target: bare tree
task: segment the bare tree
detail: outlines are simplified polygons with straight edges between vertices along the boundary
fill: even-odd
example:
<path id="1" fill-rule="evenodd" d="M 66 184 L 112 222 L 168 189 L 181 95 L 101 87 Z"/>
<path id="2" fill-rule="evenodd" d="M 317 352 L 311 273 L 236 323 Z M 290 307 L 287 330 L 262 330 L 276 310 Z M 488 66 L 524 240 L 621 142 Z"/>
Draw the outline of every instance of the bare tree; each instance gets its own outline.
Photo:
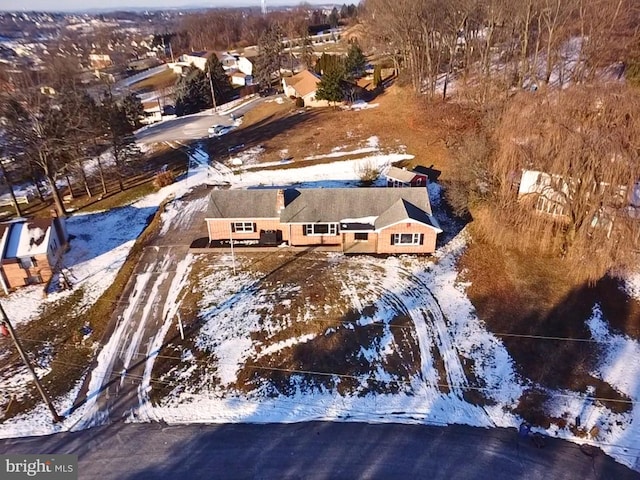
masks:
<path id="1" fill-rule="evenodd" d="M 74 113 L 80 110 L 75 98 L 63 91 L 52 97 L 43 95 L 38 88 L 30 86 L 13 93 L 3 103 L 3 115 L 6 120 L 5 128 L 10 145 L 24 153 L 30 163 L 38 168 L 43 174 L 49 185 L 56 209 L 59 215 L 66 215 L 66 210 L 56 183 L 57 177 L 64 169 L 75 140 L 83 129 L 82 119 Z"/>
<path id="2" fill-rule="evenodd" d="M 495 136 L 499 148 L 491 167 L 498 180 L 494 208 L 502 223 L 520 234 L 521 245 L 536 245 L 544 251 L 561 255 L 570 260 L 573 267 L 590 278 L 597 278 L 608 270 L 628 266 L 638 239 L 640 206 L 633 203 L 631 194 L 639 189 L 640 169 L 640 120 L 635 113 L 640 107 L 640 93 L 618 85 L 599 84 L 574 86 L 562 91 L 518 95 L 505 113 Z M 517 185 L 524 171 L 536 181 L 517 195 Z"/>

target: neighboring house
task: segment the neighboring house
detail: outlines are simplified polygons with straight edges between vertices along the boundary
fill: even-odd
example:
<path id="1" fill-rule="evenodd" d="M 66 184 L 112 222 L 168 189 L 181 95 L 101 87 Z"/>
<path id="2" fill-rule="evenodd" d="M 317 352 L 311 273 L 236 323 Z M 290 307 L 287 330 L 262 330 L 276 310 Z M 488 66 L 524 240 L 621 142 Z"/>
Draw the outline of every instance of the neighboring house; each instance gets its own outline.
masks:
<path id="1" fill-rule="evenodd" d="M 0 285 L 6 293 L 15 288 L 32 284 L 45 283 L 51 279 L 55 268 L 68 245 L 68 238 L 64 218 L 50 218 L 48 219 L 22 219 L 8 223 L 0 224 Z"/>
<path id="2" fill-rule="evenodd" d="M 569 193 L 569 188 L 566 182 L 562 181 L 562 177 L 557 175 L 552 175 L 544 172 L 525 170 L 522 174 L 518 191 L 518 197 L 522 199 L 531 198 L 531 203 L 535 202 L 535 209 L 541 212 L 549 214 L 553 216 L 560 216 L 564 215 L 565 198 Z"/>
<path id="3" fill-rule="evenodd" d="M 144 116 L 141 120 L 142 125 L 147 125 L 155 123 L 162 121 L 162 111 L 158 102 L 149 102 L 143 104 Z"/>
<path id="4" fill-rule="evenodd" d="M 316 100 L 315 96 L 318 83 L 320 83 L 320 77 L 308 70 L 304 70 L 290 77 L 286 77 L 282 79 L 283 90 L 286 95 L 290 97 L 301 97 L 304 101 L 305 106 L 316 107 L 322 107 L 329 106 L 329 102 L 325 100 Z"/>
<path id="5" fill-rule="evenodd" d="M 191 65 L 192 64 L 199 69 L 203 71 L 205 70 L 206 63 L 209 57 L 216 52 L 210 51 L 200 51 L 198 52 L 192 52 L 188 54 L 184 54 L 179 57 L 178 61 L 187 65 Z"/>
<path id="6" fill-rule="evenodd" d="M 221 63 L 224 70 L 237 70 L 239 66 L 238 65 L 238 57 L 227 52 L 216 52 L 216 55 Z"/>
<path id="7" fill-rule="evenodd" d="M 211 193 L 206 220 L 210 244 L 224 246 L 231 240 L 236 244 L 277 245 L 285 243 L 291 246 L 322 246 L 348 253 L 431 253 L 435 252 L 437 235 L 443 231 L 433 216 L 426 188 L 391 189 L 383 188 L 290 189 L 216 190 Z"/>
<path id="8" fill-rule="evenodd" d="M 419 173 L 402 168 L 392 166 L 388 168 L 385 174 L 387 181 L 387 187 L 423 187 L 427 185 L 428 178 L 426 174 Z"/>
<path id="9" fill-rule="evenodd" d="M 238 56 L 237 59 L 237 66 L 238 70 L 248 76 L 253 76 L 253 67 L 254 69 L 253 62 L 249 59 L 247 58 L 242 56 Z"/>
<path id="10" fill-rule="evenodd" d="M 528 201 L 538 211 L 560 219 L 570 212 L 566 211 L 567 202 L 573 195 L 572 181 L 563 179 L 560 175 L 537 171 L 523 170 L 518 188 L 518 198 L 522 201 Z M 629 192 L 627 186 L 623 185 L 618 186 L 614 197 L 619 200 L 619 204 L 625 207 L 625 214 L 635 218 L 640 218 L 640 182 L 636 182 L 633 189 Z M 603 224 L 611 231 L 613 224 L 612 220 L 616 214 L 610 205 L 600 207 L 593 220 L 593 225 Z M 602 189 L 606 184 L 601 184 Z"/>
<path id="11" fill-rule="evenodd" d="M 232 85 L 237 86 L 248 86 L 253 84 L 253 77 L 244 73 L 240 71 L 237 71 L 230 74 L 229 77 Z"/>

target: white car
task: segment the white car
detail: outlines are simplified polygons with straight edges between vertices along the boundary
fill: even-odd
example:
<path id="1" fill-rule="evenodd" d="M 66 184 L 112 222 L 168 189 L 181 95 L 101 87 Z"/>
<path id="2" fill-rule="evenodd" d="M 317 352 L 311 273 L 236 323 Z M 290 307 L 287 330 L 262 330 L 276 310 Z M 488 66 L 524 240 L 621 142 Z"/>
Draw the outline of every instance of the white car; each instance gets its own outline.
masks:
<path id="1" fill-rule="evenodd" d="M 208 134 L 210 138 L 220 136 L 228 132 L 231 128 L 232 127 L 221 125 L 212 125 L 208 130 Z"/>

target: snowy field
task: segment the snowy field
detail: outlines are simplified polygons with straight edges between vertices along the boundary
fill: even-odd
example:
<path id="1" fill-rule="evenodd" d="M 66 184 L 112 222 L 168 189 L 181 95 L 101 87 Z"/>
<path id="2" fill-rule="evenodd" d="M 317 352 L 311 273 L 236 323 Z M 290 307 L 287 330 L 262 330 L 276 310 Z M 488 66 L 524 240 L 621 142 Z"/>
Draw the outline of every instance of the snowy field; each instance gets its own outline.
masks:
<path id="1" fill-rule="evenodd" d="M 147 362 L 139 397 L 141 405 L 129 421 L 163 420 L 170 423 L 283 422 L 318 420 L 443 424 L 459 423 L 485 427 L 517 427 L 522 420 L 512 412 L 524 390 L 538 385 L 518 375 L 512 360 L 500 339 L 489 332 L 478 318 L 465 292 L 467 285 L 458 282 L 457 259 L 466 247 L 467 234 L 463 231 L 447 241 L 431 260 L 406 256 L 385 258 L 349 257 L 326 253 L 326 261 L 351 274 L 343 278 L 339 293 L 345 306 L 357 314 L 348 329 L 379 325 L 375 338 L 355 353 L 372 368 L 370 373 L 351 375 L 349 394 L 339 393 L 339 384 L 348 380 L 337 375 L 322 382 L 309 383 L 315 372 L 287 372 L 291 391 L 282 393 L 260 379 L 242 383 L 241 373 L 262 359 L 274 358 L 335 333 L 329 329 L 281 336 L 283 326 L 268 322 L 275 307 L 290 324 L 300 317 L 302 311 L 292 309 L 298 290 L 295 284 L 281 285 L 278 304 L 263 291 L 254 270 L 240 268 L 237 275 L 231 274 L 231 257 L 219 255 L 213 271 L 201 276 L 196 287 L 188 282 L 198 256 L 188 254 L 175 273 L 171 289 L 174 306 L 163 311 L 164 322 L 150 348 L 156 350 L 175 323 L 183 291 L 199 288 L 204 292 L 198 306 L 203 322 L 195 340 L 195 347 L 209 356 L 214 367 L 207 378 L 194 376 L 198 367 L 194 350 L 180 352 L 180 367 L 174 372 L 186 381 L 184 386 L 173 388 L 158 405 L 149 400 L 155 379 L 153 355 Z M 148 219 L 165 199 L 178 198 L 201 184 L 228 185 L 232 188 L 253 188 L 290 185 L 319 187 L 357 185 L 359 167 L 373 164 L 381 169 L 395 161 L 413 158 L 406 153 L 382 153 L 374 136 L 360 150 L 329 152 L 316 158 L 362 155 L 358 159 L 284 170 L 235 172 L 220 163 L 209 167 L 206 152 L 197 148 L 192 152 L 189 174 L 175 183 L 126 207 L 69 218 L 68 229 L 74 240 L 64 263 L 74 290 L 83 292 L 77 308 L 83 309 L 95 302 L 111 283 Z M 567 428 L 552 427 L 545 433 L 582 443 L 594 443 L 624 464 L 640 470 L 640 342 L 611 332 L 598 307 L 587 323 L 595 341 L 602 342 L 606 352 L 594 374 L 631 398 L 632 404 L 628 413 L 614 413 L 588 394 L 565 391 L 549 391 L 549 412 L 555 417 L 574 418 L 580 414 L 585 431 L 598 426 L 598 438 L 578 437 Z M 36 435 L 85 427 L 87 419 L 99 414 L 91 401 L 59 425 L 53 426 L 44 406 L 0 424 L 0 437 Z M 57 301 L 72 292 L 55 293 L 43 300 L 40 289 L 26 288 L 2 303 L 15 322 L 28 322 L 37 316 L 46 303 Z M 400 345 L 393 333 L 394 316 L 400 313 L 410 319 L 411 340 L 417 346 L 416 370 L 400 375 L 386 360 L 399 353 Z M 169 203 L 162 217 L 161 233 L 180 227 L 185 208 L 205 208 L 206 202 L 189 205 L 176 201 Z M 301 318 L 308 323 L 327 314 L 320 302 L 311 302 Z M 69 408 L 78 392 L 73 391 L 56 402 L 63 413 Z M 97 369 L 109 362 L 115 343 L 103 347 Z M 16 388 L 25 378 L 2 379 L 2 388 Z M 378 385 L 398 385 L 376 392 L 365 387 L 371 379 Z M 429 188 L 434 206 L 440 204 L 438 185 Z M 638 282 L 629 280 L 629 291 L 638 295 Z"/>

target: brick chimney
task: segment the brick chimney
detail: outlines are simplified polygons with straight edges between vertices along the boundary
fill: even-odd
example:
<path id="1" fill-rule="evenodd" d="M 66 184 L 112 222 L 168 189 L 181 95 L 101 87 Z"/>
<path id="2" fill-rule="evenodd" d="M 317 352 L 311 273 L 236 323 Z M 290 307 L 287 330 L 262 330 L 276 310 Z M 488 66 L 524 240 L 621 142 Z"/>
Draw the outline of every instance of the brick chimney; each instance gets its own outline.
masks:
<path id="1" fill-rule="evenodd" d="M 283 189 L 279 189 L 277 190 L 276 199 L 276 208 L 279 215 L 281 213 L 285 206 L 284 190 Z"/>

